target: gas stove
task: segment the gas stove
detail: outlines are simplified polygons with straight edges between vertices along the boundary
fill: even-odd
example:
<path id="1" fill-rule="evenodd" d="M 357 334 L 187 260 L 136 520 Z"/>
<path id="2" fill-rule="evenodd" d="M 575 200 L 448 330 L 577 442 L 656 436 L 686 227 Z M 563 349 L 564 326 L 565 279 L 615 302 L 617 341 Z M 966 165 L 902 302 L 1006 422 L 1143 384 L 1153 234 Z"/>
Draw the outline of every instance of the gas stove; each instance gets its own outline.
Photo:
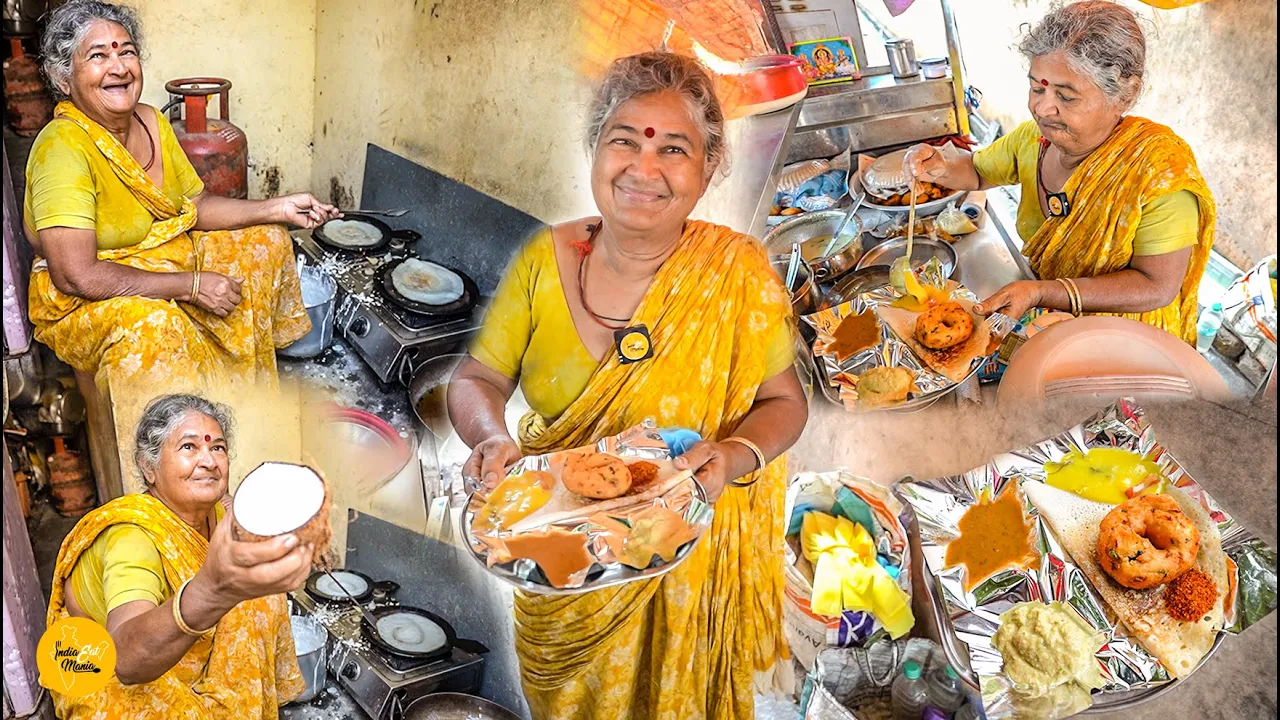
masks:
<path id="1" fill-rule="evenodd" d="M 423 361 L 439 355 L 457 351 L 478 328 L 484 301 L 466 317 L 450 319 L 434 318 L 411 312 L 392 304 L 377 285 L 378 271 L 386 262 L 411 255 L 413 246 L 395 238 L 383 253 L 368 256 L 331 249 L 314 240 L 309 231 L 300 231 L 294 235 L 298 245 L 308 258 L 308 262 L 334 277 L 338 286 L 334 324 L 334 331 L 349 342 L 383 382 L 409 384 L 414 371 Z"/>
<path id="2" fill-rule="evenodd" d="M 448 658 L 427 661 L 396 656 L 373 647 L 362 633 L 359 612 L 347 602 L 333 603 L 314 597 L 304 589 L 289 593 L 293 614 L 316 617 L 329 632 L 327 651 L 329 672 L 367 714 L 376 720 L 403 720 L 405 709 L 415 700 L 430 693 L 445 692 L 478 693 L 483 679 L 483 657 L 455 647 Z M 383 598 L 379 604 L 396 604 Z"/>

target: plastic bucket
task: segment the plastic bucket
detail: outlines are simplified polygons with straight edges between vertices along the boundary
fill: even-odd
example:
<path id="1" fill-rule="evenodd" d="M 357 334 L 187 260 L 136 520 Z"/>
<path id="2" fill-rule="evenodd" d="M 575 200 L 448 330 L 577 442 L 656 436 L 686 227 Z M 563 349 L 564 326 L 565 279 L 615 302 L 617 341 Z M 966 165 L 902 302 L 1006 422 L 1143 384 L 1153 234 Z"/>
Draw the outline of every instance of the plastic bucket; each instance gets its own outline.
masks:
<path id="1" fill-rule="evenodd" d="M 287 347 L 278 350 L 278 354 L 293 358 L 310 358 L 319 355 L 332 343 L 336 292 L 337 286 L 333 277 L 314 268 L 305 265 L 298 268 L 304 306 L 311 321 L 311 329 L 307 334 Z"/>
<path id="2" fill-rule="evenodd" d="M 315 698 L 327 686 L 327 650 L 328 632 L 318 621 L 310 617 L 291 615 L 292 631 L 299 667 L 306 684 L 304 691 L 294 702 L 305 703 Z"/>

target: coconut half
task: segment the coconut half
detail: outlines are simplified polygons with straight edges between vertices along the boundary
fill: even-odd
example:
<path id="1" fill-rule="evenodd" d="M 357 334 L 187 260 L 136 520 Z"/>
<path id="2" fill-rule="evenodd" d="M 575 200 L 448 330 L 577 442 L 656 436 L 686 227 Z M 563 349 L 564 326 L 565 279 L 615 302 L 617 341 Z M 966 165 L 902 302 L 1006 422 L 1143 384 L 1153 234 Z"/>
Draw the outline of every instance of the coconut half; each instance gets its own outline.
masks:
<path id="1" fill-rule="evenodd" d="M 233 534 L 240 541 L 259 542 L 292 532 L 302 544 L 313 544 L 312 564 L 326 568 L 331 534 L 329 515 L 331 503 L 326 483 L 320 473 L 307 466 L 280 462 L 266 462 L 254 469 L 241 482 L 232 500 Z"/>

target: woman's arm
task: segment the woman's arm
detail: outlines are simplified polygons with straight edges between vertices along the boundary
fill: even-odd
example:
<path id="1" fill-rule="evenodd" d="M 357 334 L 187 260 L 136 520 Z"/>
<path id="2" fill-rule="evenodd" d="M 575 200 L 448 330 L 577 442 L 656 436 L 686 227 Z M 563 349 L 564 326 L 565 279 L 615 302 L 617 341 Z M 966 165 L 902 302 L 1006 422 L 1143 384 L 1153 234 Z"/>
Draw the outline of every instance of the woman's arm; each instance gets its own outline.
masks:
<path id="1" fill-rule="evenodd" d="M 474 451 L 462 469 L 464 477 L 478 478 L 487 485 L 495 484 L 503 476 L 506 467 L 521 457 L 519 447 L 507 430 L 505 419 L 505 407 L 515 390 L 518 381 L 506 377 L 468 355 L 455 370 L 447 389 L 447 406 L 450 419 L 459 437 Z"/>
<path id="2" fill-rule="evenodd" d="M 203 191 L 192 200 L 197 209 L 197 219 L 195 229 L 207 231 L 239 229 L 256 225 L 275 223 L 289 224 L 310 229 L 340 215 L 334 206 L 322 203 L 309 193 L 301 193 L 263 200 L 244 200 L 222 197 Z"/>
<path id="3" fill-rule="evenodd" d="M 765 455 L 766 461 L 771 461 L 785 452 L 798 440 L 807 422 L 808 405 L 795 368 L 790 368 L 761 384 L 752 407 L 732 434 L 750 441 L 757 445 Z M 675 460 L 675 466 L 681 469 L 693 469 L 712 502 L 720 495 L 728 481 L 742 477 L 757 469 L 757 458 L 748 448 L 736 443 L 702 442 Z"/>
<path id="4" fill-rule="evenodd" d="M 40 250 L 47 261 L 49 274 L 54 286 L 65 294 L 93 301 L 104 300 L 117 297 L 144 297 L 162 300 L 177 300 L 190 302 L 221 317 L 227 316 L 241 301 L 240 288 L 242 280 L 203 270 L 197 296 L 191 297 L 194 281 L 192 272 L 152 272 L 98 259 L 95 231 L 54 226 L 39 232 Z"/>
<path id="5" fill-rule="evenodd" d="M 1134 256 L 1126 269 L 1099 276 L 1079 278 L 1073 280 L 1079 289 L 1083 312 L 1141 313 L 1159 309 L 1170 304 L 1177 298 L 1190 261 L 1192 247 L 1160 255 Z M 974 308 L 979 314 L 987 315 L 998 311 L 1015 319 L 1021 318 L 1031 307 L 1042 307 L 1070 311 L 1070 299 L 1063 284 L 1055 280 L 1011 282 Z"/>
<path id="6" fill-rule="evenodd" d="M 95 231 L 62 227 L 53 227 L 38 232 L 41 250 L 48 263 L 49 273 L 54 286 L 63 293 L 93 301 L 123 296 L 139 296 L 165 300 L 189 300 L 194 280 L 190 272 L 173 273 L 145 271 L 97 258 L 97 244 Z"/>
<path id="7" fill-rule="evenodd" d="M 310 573 L 311 547 L 298 545 L 296 537 L 290 535 L 259 543 L 233 541 L 229 535 L 229 514 L 219 525 L 211 539 L 208 559 L 182 592 L 181 618 L 190 628 L 200 630 L 212 627 L 241 601 L 287 591 L 299 587 Z M 116 675 L 123 685 L 133 685 L 154 681 L 178 663 L 196 640 L 179 629 L 173 617 L 174 597 L 157 606 L 146 599 L 128 602 L 110 612 L 107 619 L 107 629 L 116 645 L 117 655 Z"/>

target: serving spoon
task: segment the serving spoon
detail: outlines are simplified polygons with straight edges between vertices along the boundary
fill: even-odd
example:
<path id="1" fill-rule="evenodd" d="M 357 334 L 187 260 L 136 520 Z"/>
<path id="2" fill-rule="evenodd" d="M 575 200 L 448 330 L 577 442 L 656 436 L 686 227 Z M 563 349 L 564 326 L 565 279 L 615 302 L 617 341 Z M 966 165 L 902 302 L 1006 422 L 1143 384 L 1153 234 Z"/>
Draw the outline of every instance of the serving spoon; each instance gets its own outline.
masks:
<path id="1" fill-rule="evenodd" d="M 865 200 L 867 195 L 865 190 L 859 198 L 855 201 L 828 243 L 824 249 L 820 257 L 823 258 L 829 257 L 831 252 L 837 247 L 842 247 L 848 242 L 842 243 L 838 242 L 849 223 Z"/>
<path id="2" fill-rule="evenodd" d="M 909 294 L 906 277 L 908 273 L 912 273 L 911 264 L 911 259 L 913 247 L 915 212 L 917 199 L 917 184 L 913 177 L 911 185 L 907 237 L 906 247 L 904 255 L 894 260 L 890 269 L 890 281 L 894 288 L 904 294 Z"/>

